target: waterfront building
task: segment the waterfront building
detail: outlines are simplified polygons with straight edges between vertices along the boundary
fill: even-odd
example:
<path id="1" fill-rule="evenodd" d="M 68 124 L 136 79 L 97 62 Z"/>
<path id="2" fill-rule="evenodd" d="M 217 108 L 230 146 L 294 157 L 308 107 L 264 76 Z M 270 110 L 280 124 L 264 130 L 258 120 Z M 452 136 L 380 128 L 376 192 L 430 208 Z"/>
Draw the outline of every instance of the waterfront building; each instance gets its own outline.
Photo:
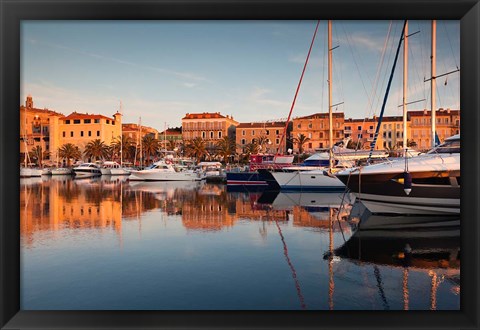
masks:
<path id="1" fill-rule="evenodd" d="M 314 153 L 316 149 L 329 148 L 329 113 L 317 113 L 312 115 L 294 118 L 293 120 L 292 139 L 297 138 L 302 134 L 309 139 L 303 146 L 305 153 Z M 341 141 L 344 139 L 344 124 L 345 120 L 343 112 L 333 113 L 333 143 Z M 298 153 L 299 147 L 297 143 L 293 143 L 293 149 L 294 153 Z"/>
<path id="2" fill-rule="evenodd" d="M 146 126 L 136 124 L 132 123 L 124 123 L 126 124 L 122 124 L 122 134 L 130 138 L 137 143 L 139 142 L 139 136 L 144 137 L 149 135 L 155 138 L 156 139 L 160 139 L 160 133 L 154 128 Z"/>
<path id="3" fill-rule="evenodd" d="M 383 117 L 381 126 L 379 132 L 376 145 L 376 149 L 387 150 L 403 150 L 403 116 L 390 116 L 388 117 Z M 407 114 L 407 140 L 408 138 L 408 134 L 410 130 L 408 116 Z"/>
<path id="4" fill-rule="evenodd" d="M 234 117 L 229 115 L 223 116 L 219 112 L 211 113 L 205 112 L 203 113 L 187 113 L 182 119 L 182 137 L 183 141 L 188 141 L 199 137 L 206 141 L 207 150 L 214 149 L 217 142 L 226 136 L 235 139 L 235 127 L 240 124 L 232 118 Z"/>
<path id="5" fill-rule="evenodd" d="M 254 143 L 261 144 L 259 153 L 276 153 L 277 149 L 281 153 L 285 153 L 289 146 L 287 140 L 287 148 L 280 148 L 281 137 L 284 131 L 286 122 L 278 121 L 273 121 L 269 122 L 256 122 L 240 123 L 236 128 L 236 150 L 237 154 L 245 153 L 247 144 Z M 287 136 L 290 136 L 291 124 L 287 129 Z M 285 138 L 283 144 L 284 146 Z"/>
<path id="6" fill-rule="evenodd" d="M 374 116 L 373 118 L 355 119 L 349 118 L 344 120 L 344 137 L 350 139 L 354 144 L 356 148 L 358 144 L 358 149 L 370 149 L 370 144 L 373 140 L 375 131 L 377 118 Z"/>
<path id="7" fill-rule="evenodd" d="M 431 148 L 431 111 L 425 109 L 422 111 L 408 111 L 411 124 L 411 136 L 408 138 L 416 142 L 418 150 L 426 150 Z M 439 138 L 440 142 L 442 142 L 449 137 L 460 133 L 460 110 L 454 110 L 441 108 L 436 111 L 436 132 Z"/>
<path id="8" fill-rule="evenodd" d="M 118 111 L 112 117 L 108 117 L 98 114 L 94 114 L 74 112 L 67 116 L 59 118 L 58 123 L 58 134 L 57 136 L 60 142 L 59 146 L 67 143 L 71 143 L 79 147 L 80 151 L 83 153 L 87 144 L 93 140 L 98 139 L 105 143 L 108 146 L 117 138 L 122 134 L 122 116 Z"/>
<path id="9" fill-rule="evenodd" d="M 63 117 L 63 114 L 54 111 L 49 109 L 43 109 L 35 108 L 34 105 L 32 96 L 28 95 L 24 106 L 20 106 L 20 159 L 23 161 L 26 149 L 30 152 L 37 146 L 41 147 L 43 152 L 47 154 L 47 159 L 54 157 L 55 150 L 59 147 L 59 141 L 57 137 L 58 123 L 59 118 Z"/>
<path id="10" fill-rule="evenodd" d="M 158 137 L 159 140 L 161 145 L 161 149 L 165 149 L 170 151 L 172 150 L 171 145 L 173 142 L 174 148 L 179 148 L 182 142 L 182 128 L 180 127 L 176 127 L 174 128 L 168 128 L 165 130 L 161 132 L 159 132 Z"/>

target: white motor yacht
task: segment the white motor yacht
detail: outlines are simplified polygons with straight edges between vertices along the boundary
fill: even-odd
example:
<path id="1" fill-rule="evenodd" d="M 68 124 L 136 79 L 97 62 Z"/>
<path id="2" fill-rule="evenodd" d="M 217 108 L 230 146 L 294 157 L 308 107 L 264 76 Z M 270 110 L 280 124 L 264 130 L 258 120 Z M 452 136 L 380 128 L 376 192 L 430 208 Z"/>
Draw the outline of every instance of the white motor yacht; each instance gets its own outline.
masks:
<path id="1" fill-rule="evenodd" d="M 115 161 L 106 161 L 103 163 L 102 170 L 104 170 L 105 169 L 110 171 L 109 175 L 130 175 L 130 171 L 128 171 Z"/>
<path id="2" fill-rule="evenodd" d="M 460 135 L 456 135 L 446 139 L 444 143 L 434 148 L 425 154 L 382 163 L 349 169 L 336 173 L 336 176 L 353 191 L 371 213 L 378 214 L 406 214 L 411 215 L 434 214 L 460 214 Z"/>
<path id="3" fill-rule="evenodd" d="M 154 163 L 150 166 L 143 170 L 136 171 L 138 170 L 131 171 L 131 176 L 130 174 L 129 180 L 134 181 L 197 181 L 202 179 L 201 174 L 190 170 L 180 171 L 176 171 L 172 164 L 168 164 L 164 161 L 160 161 Z"/>
<path id="4" fill-rule="evenodd" d="M 75 175 L 75 178 L 87 178 L 91 177 L 100 176 L 102 175 L 100 168 L 96 164 L 92 163 L 84 163 L 72 169 Z"/>

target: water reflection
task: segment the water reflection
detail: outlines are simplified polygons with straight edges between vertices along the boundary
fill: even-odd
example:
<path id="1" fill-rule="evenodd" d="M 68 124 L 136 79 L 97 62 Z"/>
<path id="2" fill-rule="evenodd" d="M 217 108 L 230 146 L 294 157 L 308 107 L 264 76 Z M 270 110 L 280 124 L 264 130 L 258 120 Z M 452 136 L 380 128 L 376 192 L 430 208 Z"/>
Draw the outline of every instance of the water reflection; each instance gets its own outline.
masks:
<path id="1" fill-rule="evenodd" d="M 172 306 L 182 309 L 406 309 L 458 309 L 460 289 L 460 228 L 401 230 L 358 230 L 358 217 L 352 216 L 355 201 L 352 195 L 339 193 L 289 193 L 266 191 L 228 191 L 224 185 L 206 184 L 202 182 L 129 182 L 127 178 L 104 176 L 92 179 L 73 180 L 69 177 L 53 177 L 20 179 L 21 239 L 25 254 L 25 298 L 29 303 L 25 307 L 44 309 L 67 308 L 99 308 L 107 302 L 120 309 L 167 309 Z M 102 292 L 106 300 L 85 298 L 85 305 L 55 306 L 61 294 L 82 295 L 75 284 L 65 282 L 61 292 L 44 294 L 44 300 L 35 302 L 35 288 L 44 286 L 50 275 L 47 260 L 54 264 L 62 264 L 62 248 L 77 255 L 78 266 L 97 273 L 99 269 L 91 265 L 106 252 L 109 257 L 98 264 L 108 262 L 121 275 L 111 287 L 102 282 L 102 275 L 98 274 L 99 285 L 92 284 L 92 294 Z M 89 244 L 109 244 L 109 234 L 127 243 L 97 252 L 99 256 L 88 254 Z M 56 280 L 82 282 L 82 275 L 62 266 L 63 277 Z M 374 224 L 389 221 L 385 217 L 362 214 L 364 223 Z M 161 294 L 152 289 L 129 285 L 125 288 L 126 279 L 130 283 L 154 283 Z M 188 285 L 188 281 L 193 281 L 185 299 L 177 292 Z M 82 244 L 70 242 L 73 233 L 81 233 Z M 142 237 L 132 235 L 132 224 L 142 233 Z M 198 283 L 186 275 L 197 273 Z M 58 242 L 45 234 L 57 234 Z M 132 299 L 132 294 L 145 298 L 141 300 Z M 211 296 L 212 303 L 205 302 L 206 296 Z M 134 263 L 135 271 L 126 271 Z"/>

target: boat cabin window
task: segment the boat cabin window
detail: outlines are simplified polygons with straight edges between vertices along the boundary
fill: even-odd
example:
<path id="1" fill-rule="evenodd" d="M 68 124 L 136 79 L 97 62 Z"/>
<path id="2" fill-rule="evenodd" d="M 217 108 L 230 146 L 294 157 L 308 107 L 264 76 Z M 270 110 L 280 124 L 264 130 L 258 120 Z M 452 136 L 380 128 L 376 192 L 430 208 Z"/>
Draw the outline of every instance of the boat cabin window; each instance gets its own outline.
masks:
<path id="1" fill-rule="evenodd" d="M 441 153 L 460 153 L 460 140 L 454 139 L 456 140 L 452 140 L 446 141 L 438 146 L 427 152 L 428 154 Z"/>

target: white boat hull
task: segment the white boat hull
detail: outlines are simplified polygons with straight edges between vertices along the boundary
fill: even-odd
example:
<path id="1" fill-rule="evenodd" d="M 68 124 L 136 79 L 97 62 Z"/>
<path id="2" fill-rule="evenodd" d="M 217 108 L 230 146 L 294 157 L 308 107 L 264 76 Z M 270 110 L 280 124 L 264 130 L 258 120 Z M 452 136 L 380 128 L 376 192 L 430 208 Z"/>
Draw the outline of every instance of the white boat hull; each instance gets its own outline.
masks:
<path id="1" fill-rule="evenodd" d="M 357 198 L 361 200 L 362 204 L 373 214 L 392 214 L 415 215 L 426 215 L 430 214 L 447 215 L 460 215 L 460 199 L 436 198 L 413 197 L 405 196 L 404 197 L 367 194 L 361 194 L 356 194 Z"/>
<path id="2" fill-rule="evenodd" d="M 52 175 L 70 175 L 72 174 L 72 170 L 69 168 L 54 168 L 56 169 L 52 169 L 51 172 Z"/>
<path id="3" fill-rule="evenodd" d="M 199 181 L 202 179 L 198 173 L 190 172 L 151 172 L 147 170 L 142 171 L 131 171 L 131 176 L 130 174 L 129 180 L 134 181 Z"/>
<path id="4" fill-rule="evenodd" d="M 320 191 L 327 190 L 341 190 L 345 188 L 345 185 L 336 177 L 325 174 L 323 170 L 317 170 L 313 171 L 282 172 L 273 172 L 271 173 L 282 190 L 292 190 L 299 191 L 306 190 L 311 191 L 316 190 Z"/>
<path id="5" fill-rule="evenodd" d="M 21 168 L 20 169 L 20 177 L 40 177 L 42 174 L 43 169 L 27 168 L 23 167 Z"/>

